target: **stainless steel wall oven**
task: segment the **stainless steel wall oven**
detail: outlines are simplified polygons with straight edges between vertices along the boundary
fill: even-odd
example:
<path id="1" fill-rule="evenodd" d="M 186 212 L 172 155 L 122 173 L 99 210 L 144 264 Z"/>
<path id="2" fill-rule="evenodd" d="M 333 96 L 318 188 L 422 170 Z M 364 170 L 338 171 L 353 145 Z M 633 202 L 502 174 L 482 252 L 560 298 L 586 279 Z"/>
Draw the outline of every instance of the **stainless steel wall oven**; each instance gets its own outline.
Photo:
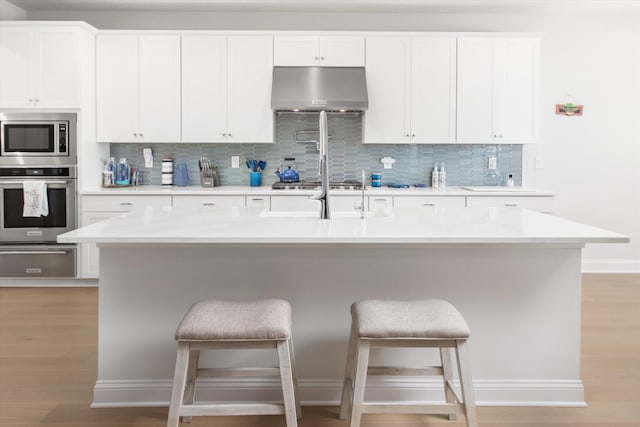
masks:
<path id="1" fill-rule="evenodd" d="M 57 235 L 77 228 L 76 113 L 54 113 L 0 112 L 0 278 L 20 278 L 35 277 L 76 277 L 77 255 L 76 245 L 57 244 Z M 47 209 L 37 214 L 27 212 L 33 185 L 41 190 L 36 193 L 37 199 Z"/>

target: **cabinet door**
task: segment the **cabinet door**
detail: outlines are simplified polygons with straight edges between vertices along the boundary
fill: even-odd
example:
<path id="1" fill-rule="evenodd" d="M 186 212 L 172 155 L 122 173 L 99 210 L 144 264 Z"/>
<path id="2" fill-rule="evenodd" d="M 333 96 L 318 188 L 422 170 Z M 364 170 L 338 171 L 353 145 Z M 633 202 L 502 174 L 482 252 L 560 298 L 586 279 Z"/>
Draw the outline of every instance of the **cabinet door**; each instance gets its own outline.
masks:
<path id="1" fill-rule="evenodd" d="M 537 138 L 538 110 L 538 39 L 502 39 L 496 41 L 494 47 L 494 132 L 501 143 L 518 144 L 535 142 Z"/>
<path id="2" fill-rule="evenodd" d="M 458 62 L 457 139 L 458 143 L 517 144 L 536 142 L 538 120 L 537 116 L 538 104 L 538 43 L 537 39 L 515 38 L 493 38 L 462 38 L 458 40 Z"/>
<path id="3" fill-rule="evenodd" d="M 459 38 L 458 43 L 458 78 L 457 101 L 457 143 L 481 143 L 494 144 L 498 142 L 493 136 L 493 95 L 494 91 L 493 84 L 493 40 L 488 38 Z"/>
<path id="4" fill-rule="evenodd" d="M 315 36 L 274 36 L 274 66 L 311 66 L 318 65 L 319 61 L 319 38 Z"/>
<path id="5" fill-rule="evenodd" d="M 138 142 L 139 127 L 138 122 L 138 37 L 129 35 L 98 35 L 96 43 L 96 74 L 97 120 L 97 136 L 98 142 Z"/>
<path id="6" fill-rule="evenodd" d="M 344 67 L 361 67 L 365 66 L 365 46 L 364 37 L 360 36 L 328 36 L 326 37 L 320 37 L 320 42 L 319 57 L 321 66 Z"/>
<path id="7" fill-rule="evenodd" d="M 140 140 L 147 142 L 176 142 L 180 140 L 181 104 L 180 36 L 166 36 L 140 36 L 139 43 L 139 124 Z"/>
<path id="8" fill-rule="evenodd" d="M 411 139 L 413 143 L 455 143 L 456 103 L 456 39 L 452 37 L 442 38 L 424 38 L 416 37 L 411 40 Z"/>
<path id="9" fill-rule="evenodd" d="M 32 40 L 33 36 L 32 32 L 27 29 L 4 28 L 0 30 L 0 107 L 5 108 L 28 108 L 32 106 L 35 97 L 34 90 L 32 86 L 33 79 L 31 61 Z"/>
<path id="10" fill-rule="evenodd" d="M 411 208 L 415 209 L 420 208 L 432 208 L 447 207 L 464 208 L 466 205 L 465 196 L 394 196 L 394 208 Z"/>
<path id="11" fill-rule="evenodd" d="M 77 30 L 60 29 L 40 30 L 34 54 L 35 78 L 34 84 L 35 90 L 36 108 L 51 108 L 80 107 L 81 78 L 80 73 L 80 34 Z"/>
<path id="12" fill-rule="evenodd" d="M 184 35 L 182 39 L 182 142 L 226 142 L 227 124 L 227 38 L 223 36 L 193 35 Z"/>
<path id="13" fill-rule="evenodd" d="M 467 196 L 467 207 L 495 207 L 518 208 L 528 209 L 544 213 L 553 213 L 554 207 L 554 196 Z"/>
<path id="14" fill-rule="evenodd" d="M 233 36 L 228 38 L 228 57 L 229 61 L 228 72 L 228 142 L 267 143 L 273 143 L 273 112 L 271 108 L 271 96 L 273 57 L 273 38 L 269 36 Z"/>
<path id="15" fill-rule="evenodd" d="M 364 143 L 370 143 L 389 144 L 410 143 L 409 123 L 410 99 L 410 39 L 398 37 L 367 37 L 366 42 L 366 54 L 367 86 L 369 101 L 369 107 L 364 116 L 365 124 Z"/>
<path id="16" fill-rule="evenodd" d="M 245 207 L 245 196 L 239 195 L 235 196 L 231 195 L 228 196 L 173 196 L 173 207 L 182 208 L 186 208 L 194 210 L 204 210 L 221 208 L 224 209 L 228 209 L 232 207 Z"/>
<path id="17" fill-rule="evenodd" d="M 307 195 L 275 195 L 271 197 L 271 210 L 275 211 L 316 212 L 314 211 L 320 212 L 320 201 L 312 199 Z"/>

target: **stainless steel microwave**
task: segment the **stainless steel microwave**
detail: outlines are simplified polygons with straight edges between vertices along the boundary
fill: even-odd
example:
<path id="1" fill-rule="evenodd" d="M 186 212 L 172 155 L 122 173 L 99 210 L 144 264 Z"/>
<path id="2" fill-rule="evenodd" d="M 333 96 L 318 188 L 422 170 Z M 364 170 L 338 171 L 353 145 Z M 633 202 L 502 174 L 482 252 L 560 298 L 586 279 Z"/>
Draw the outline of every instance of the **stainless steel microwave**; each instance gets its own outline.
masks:
<path id="1" fill-rule="evenodd" d="M 77 164 L 76 153 L 76 114 L 70 113 L 0 113 L 0 165 L 14 166 L 33 165 L 39 166 L 54 165 L 73 165 Z"/>

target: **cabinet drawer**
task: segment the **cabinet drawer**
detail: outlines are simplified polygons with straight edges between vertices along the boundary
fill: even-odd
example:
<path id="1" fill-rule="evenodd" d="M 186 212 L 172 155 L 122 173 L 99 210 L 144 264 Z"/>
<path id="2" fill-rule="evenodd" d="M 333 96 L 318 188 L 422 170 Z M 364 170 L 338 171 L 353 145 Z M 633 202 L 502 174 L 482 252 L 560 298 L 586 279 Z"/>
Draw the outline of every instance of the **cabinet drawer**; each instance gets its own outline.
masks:
<path id="1" fill-rule="evenodd" d="M 245 207 L 245 196 L 173 196 L 173 206 L 179 208 L 183 207 L 196 209 L 203 208 L 214 208 L 218 207 L 222 208 L 237 207 Z"/>
<path id="2" fill-rule="evenodd" d="M 368 207 L 369 211 L 378 212 L 376 211 L 387 210 L 393 208 L 393 196 L 369 196 Z"/>
<path id="3" fill-rule="evenodd" d="M 433 207 L 457 207 L 464 208 L 466 205 L 465 196 L 400 196 L 399 198 L 397 195 L 394 199 L 394 208 L 410 208 Z"/>
<path id="4" fill-rule="evenodd" d="M 271 207 L 271 201 L 269 196 L 246 196 L 246 202 L 245 202 L 247 207 L 260 207 L 270 211 Z"/>
<path id="5" fill-rule="evenodd" d="M 171 196 L 136 196 L 126 195 L 114 196 L 110 195 L 108 196 L 86 196 L 82 197 L 82 211 L 86 212 L 91 211 L 128 212 L 148 206 L 156 207 L 169 206 L 173 205 Z"/>
<path id="6" fill-rule="evenodd" d="M 330 209 L 335 212 L 336 211 L 351 211 L 360 210 L 361 208 L 362 199 L 361 196 L 330 196 Z M 366 196 L 364 202 L 366 209 L 368 202 Z"/>
<path id="7" fill-rule="evenodd" d="M 307 195 L 278 195 L 274 196 L 271 196 L 271 211 L 309 211 L 311 212 L 320 210 L 320 202 L 312 199 Z"/>
<path id="8" fill-rule="evenodd" d="M 467 207 L 516 207 L 523 208 L 545 213 L 552 213 L 554 200 L 553 196 L 477 196 L 467 196 Z"/>

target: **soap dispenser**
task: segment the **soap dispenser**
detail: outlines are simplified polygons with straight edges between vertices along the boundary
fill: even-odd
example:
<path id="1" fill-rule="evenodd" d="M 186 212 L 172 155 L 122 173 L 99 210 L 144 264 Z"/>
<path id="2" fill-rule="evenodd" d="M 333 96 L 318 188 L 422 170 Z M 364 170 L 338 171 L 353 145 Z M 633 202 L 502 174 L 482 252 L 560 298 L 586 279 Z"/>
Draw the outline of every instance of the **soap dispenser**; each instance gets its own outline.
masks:
<path id="1" fill-rule="evenodd" d="M 438 182 L 439 180 L 438 187 L 440 189 L 444 189 L 446 186 L 446 178 L 445 165 L 444 161 L 441 165 L 441 166 L 440 170 L 438 174 Z"/>
<path id="2" fill-rule="evenodd" d="M 437 162 L 434 162 L 434 166 L 432 172 L 432 188 L 434 189 L 438 189 L 439 185 L 439 175 Z"/>

